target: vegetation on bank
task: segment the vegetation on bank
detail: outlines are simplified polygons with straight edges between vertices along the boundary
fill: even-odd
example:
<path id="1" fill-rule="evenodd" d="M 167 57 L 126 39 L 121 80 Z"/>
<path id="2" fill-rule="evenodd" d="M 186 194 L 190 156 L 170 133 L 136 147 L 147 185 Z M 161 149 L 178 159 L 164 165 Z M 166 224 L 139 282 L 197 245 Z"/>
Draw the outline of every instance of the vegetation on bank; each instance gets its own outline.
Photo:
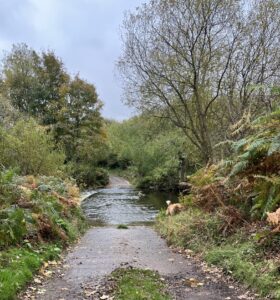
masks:
<path id="1" fill-rule="evenodd" d="M 75 183 L 70 181 L 64 181 L 52 176 L 17 176 L 12 170 L 0 172 L 0 216 L 1 220 L 0 227 L 0 291 L 1 299 L 14 299 L 18 291 L 24 287 L 32 278 L 34 273 L 39 270 L 44 261 L 57 259 L 62 249 L 77 238 L 86 228 L 86 223 L 79 205 L 79 190 Z"/>
<path id="2" fill-rule="evenodd" d="M 113 172 L 117 172 L 127 178 L 137 186 L 142 189 L 159 190 L 169 190 L 176 189 L 180 178 L 179 170 L 181 167 L 181 159 L 185 161 L 185 168 L 190 173 L 194 168 L 195 162 L 197 158 L 192 147 L 188 147 L 182 134 L 168 122 L 155 120 L 148 115 L 141 115 L 120 123 L 113 121 L 107 122 L 108 137 L 110 153 L 108 157 L 108 166 Z"/>
<path id="3" fill-rule="evenodd" d="M 22 246 L 20 249 L 17 247 L 10 248 L 5 251 L 0 251 L 0 268 L 1 266 L 0 275 L 0 291 L 1 299 L 5 300 L 9 300 L 16 299 L 16 294 L 22 289 L 26 286 L 26 284 L 32 280 L 33 276 L 40 268 L 44 262 L 53 261 L 59 259 L 62 248 L 58 245 L 54 244 L 43 244 L 35 247 L 26 247 Z"/>
<path id="4" fill-rule="evenodd" d="M 246 227 L 236 229 L 234 233 L 226 236 L 222 234 L 222 228 L 224 225 L 224 216 L 219 216 L 218 212 L 214 213 L 208 213 L 200 209 L 195 209 L 191 208 L 186 211 L 172 217 L 166 217 L 163 213 L 158 217 L 156 227 L 160 234 L 165 237 L 170 244 L 189 249 L 200 255 L 210 265 L 216 265 L 222 268 L 226 274 L 229 274 L 255 291 L 262 296 L 270 295 L 274 299 L 280 299 L 280 292 L 279 283 L 280 279 L 279 270 L 279 260 L 277 257 L 277 249 L 272 250 L 265 245 L 259 244 L 256 237 L 262 228 L 253 225 Z"/>
<path id="5" fill-rule="evenodd" d="M 246 283 L 263 295 L 269 295 L 276 299 L 280 299 L 279 247 L 280 243 L 280 216 L 279 211 L 280 199 L 279 195 L 280 169 L 279 161 L 280 149 L 279 135 L 280 129 L 280 110 L 277 110 L 269 115 L 261 117 L 249 124 L 250 134 L 232 144 L 234 154 L 226 161 L 222 161 L 216 165 L 209 165 L 189 177 L 189 181 L 192 185 L 191 195 L 181 196 L 180 201 L 187 209 L 177 216 L 168 218 L 162 212 L 157 221 L 157 227 L 161 234 L 165 236 L 170 243 L 189 248 L 202 254 L 206 261 L 220 266 L 239 280 Z"/>

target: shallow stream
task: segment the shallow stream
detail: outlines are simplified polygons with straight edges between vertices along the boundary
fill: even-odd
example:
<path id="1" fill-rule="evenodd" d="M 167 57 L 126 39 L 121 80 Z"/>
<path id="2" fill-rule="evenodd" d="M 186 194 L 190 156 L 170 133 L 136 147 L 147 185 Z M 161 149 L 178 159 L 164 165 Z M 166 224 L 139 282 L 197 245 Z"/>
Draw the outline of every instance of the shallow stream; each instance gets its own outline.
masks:
<path id="1" fill-rule="evenodd" d="M 153 223 L 157 214 L 162 208 L 166 208 L 166 200 L 176 201 L 176 195 L 174 194 L 157 192 L 145 194 L 142 192 L 130 186 L 116 186 L 112 185 L 109 187 L 95 191 L 94 194 L 85 199 L 82 204 L 82 209 L 93 225 L 101 226 L 122 224 L 129 225 L 147 225 Z"/>

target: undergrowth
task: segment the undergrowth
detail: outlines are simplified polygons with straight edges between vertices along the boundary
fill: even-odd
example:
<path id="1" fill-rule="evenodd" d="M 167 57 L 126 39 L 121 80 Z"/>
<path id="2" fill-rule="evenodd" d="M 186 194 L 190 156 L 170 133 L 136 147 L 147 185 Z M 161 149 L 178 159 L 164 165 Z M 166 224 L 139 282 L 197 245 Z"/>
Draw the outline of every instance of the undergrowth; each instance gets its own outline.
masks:
<path id="1" fill-rule="evenodd" d="M 156 227 L 159 233 L 167 239 L 168 243 L 193 250 L 195 253 L 199 253 L 208 263 L 222 267 L 224 271 L 250 287 L 263 296 L 269 295 L 275 299 L 280 299 L 280 285 L 279 262 L 275 256 L 267 256 L 266 249 L 261 245 L 257 243 L 255 234 L 250 235 L 242 228 L 238 230 L 233 234 L 229 236 L 223 236 L 221 233 L 221 226 L 222 222 L 217 215 L 205 212 L 196 208 L 197 209 L 190 209 L 172 217 L 166 217 L 163 212 L 157 217 Z"/>
<path id="2" fill-rule="evenodd" d="M 157 228 L 160 233 L 167 238 L 169 243 L 188 248 L 200 253 L 208 263 L 218 265 L 238 279 L 257 291 L 263 296 L 268 295 L 275 299 L 280 299 L 280 271 L 279 256 L 280 234 L 280 116 L 280 108 L 273 113 L 259 118 L 250 124 L 249 134 L 232 143 L 232 156 L 216 165 L 208 165 L 187 178 L 192 186 L 190 195 L 180 197 L 180 201 L 185 207 L 185 211 L 176 216 L 167 218 L 162 211 L 157 220 Z M 235 125 L 233 135 L 240 134 L 238 129 Z"/>
<path id="3" fill-rule="evenodd" d="M 16 175 L 12 170 L 5 170 L 0 173 L 0 284 L 0 299 L 14 299 L 18 291 L 24 287 L 32 278 L 34 273 L 39 269 L 43 261 L 50 260 L 57 258 L 62 248 L 73 242 L 88 227 L 79 205 L 79 190 L 74 182 L 53 177 L 39 176 L 38 177 L 30 176 L 21 177 Z"/>

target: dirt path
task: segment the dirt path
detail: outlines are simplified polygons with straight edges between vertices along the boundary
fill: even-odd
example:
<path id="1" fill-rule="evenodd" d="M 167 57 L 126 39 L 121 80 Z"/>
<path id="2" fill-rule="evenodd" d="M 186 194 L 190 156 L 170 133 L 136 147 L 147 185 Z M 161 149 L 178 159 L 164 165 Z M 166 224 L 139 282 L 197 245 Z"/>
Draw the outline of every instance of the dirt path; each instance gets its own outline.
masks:
<path id="1" fill-rule="evenodd" d="M 91 296 L 90 290 L 95 291 L 103 277 L 108 275 L 115 269 L 121 266 L 132 266 L 145 269 L 146 268 L 158 271 L 162 277 L 167 282 L 170 291 L 174 299 L 204 300 L 237 299 L 242 293 L 220 280 L 207 278 L 206 274 L 201 271 L 201 267 L 196 264 L 192 258 L 182 254 L 173 252 L 162 238 L 158 236 L 154 230 L 146 226 L 132 226 L 128 229 L 119 229 L 112 227 L 107 227 L 93 228 L 88 231 L 79 242 L 66 256 L 60 268 L 56 268 L 53 276 L 46 281 L 40 284 L 35 294 L 29 292 L 28 297 L 23 297 L 20 299 L 63 300 L 95 299 L 93 293 Z M 194 288 L 189 287 L 185 282 L 190 278 L 194 278 L 203 283 L 200 287 Z M 122 185 L 127 183 L 114 177 L 114 184 Z"/>

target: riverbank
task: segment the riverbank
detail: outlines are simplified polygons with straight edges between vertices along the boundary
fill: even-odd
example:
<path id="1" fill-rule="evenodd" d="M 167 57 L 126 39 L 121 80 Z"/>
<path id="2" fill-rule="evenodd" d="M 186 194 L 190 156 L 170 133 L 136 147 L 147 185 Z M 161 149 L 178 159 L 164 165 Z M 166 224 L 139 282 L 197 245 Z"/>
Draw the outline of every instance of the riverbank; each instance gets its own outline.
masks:
<path id="1" fill-rule="evenodd" d="M 23 177 L 17 176 L 10 171 L 5 171 L 0 174 L 1 215 L 0 234 L 0 300 L 6 300 L 15 299 L 18 292 L 25 287 L 27 283 L 31 281 L 33 277 L 41 268 L 45 264 L 49 262 L 58 260 L 61 254 L 62 250 L 75 241 L 85 230 L 87 226 L 79 205 L 79 190 L 73 182 L 69 181 L 64 181 L 58 178 L 53 177 L 39 176 L 38 177 L 30 176 Z"/>
<path id="2" fill-rule="evenodd" d="M 269 181 L 268 177 L 252 175 L 250 170 L 237 177 L 221 177 L 229 171 L 221 167 L 213 165 L 200 170 L 189 178 L 192 188 L 190 195 L 180 197 L 180 201 L 184 207 L 184 211 L 177 215 L 168 218 L 163 211 L 157 218 L 156 227 L 159 233 L 172 245 L 190 250 L 211 265 L 220 266 L 226 274 L 230 274 L 233 278 L 246 285 L 262 296 L 266 296 L 270 299 L 280 299 L 279 246 L 279 235 L 277 213 L 267 213 L 269 206 L 273 207 L 274 197 L 267 198 L 267 194 L 276 192 L 277 183 L 276 176 L 273 177 L 275 181 Z M 258 211 L 263 209 L 262 220 L 257 215 Z M 263 202 L 252 207 L 252 202 L 258 202 L 261 198 Z"/>
<path id="3" fill-rule="evenodd" d="M 140 176 L 136 171 L 134 167 L 128 167 L 125 169 L 110 169 L 109 172 L 110 173 L 110 177 L 113 176 L 123 178 L 126 180 L 134 187 L 145 192 L 161 192 L 166 193 L 170 192 L 177 193 L 178 191 L 178 184 L 179 178 L 177 178 L 177 176 L 172 177 L 172 179 L 168 178 L 160 180 L 160 182 L 158 182 L 153 178 L 152 177 Z"/>
<path id="4" fill-rule="evenodd" d="M 234 234 L 226 237 L 219 233 L 220 223 L 216 216 L 204 212 L 198 209 L 191 209 L 172 217 L 167 217 L 162 213 L 157 219 L 156 227 L 158 232 L 167 240 L 168 244 L 178 247 L 204 261 L 208 264 L 220 267 L 225 275 L 229 275 L 261 296 L 270 296 L 270 299 L 280 299 L 279 257 L 274 256 L 272 252 L 268 253 L 263 246 L 256 242 L 255 235 L 257 228 L 241 228 Z"/>

